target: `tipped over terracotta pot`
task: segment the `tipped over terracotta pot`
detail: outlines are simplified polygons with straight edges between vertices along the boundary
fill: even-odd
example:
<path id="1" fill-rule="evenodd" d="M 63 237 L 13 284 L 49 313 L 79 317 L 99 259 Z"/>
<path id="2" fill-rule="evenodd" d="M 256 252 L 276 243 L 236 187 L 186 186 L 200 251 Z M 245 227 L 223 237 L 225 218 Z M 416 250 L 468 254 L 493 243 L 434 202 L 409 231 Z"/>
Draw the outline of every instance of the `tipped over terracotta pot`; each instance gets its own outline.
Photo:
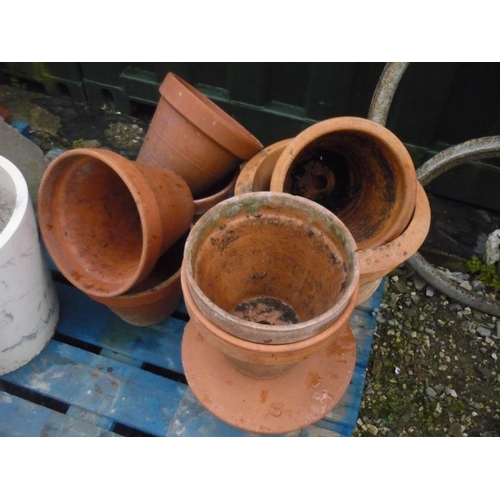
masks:
<path id="1" fill-rule="evenodd" d="M 292 193 L 316 201 L 336 214 L 347 225 L 360 249 L 371 248 L 388 243 L 401 234 L 408 225 L 414 210 L 416 194 L 416 174 L 410 155 L 399 139 L 385 127 L 369 120 L 355 117 L 339 117 L 319 122 L 307 128 L 289 142 L 276 162 L 269 190 Z"/>
<path id="2" fill-rule="evenodd" d="M 131 161 L 114 152 L 96 149 L 75 149 L 62 154 L 49 165 L 42 179 L 39 192 L 38 205 L 40 229 L 48 251 L 61 273 L 74 285 L 86 293 L 99 297 L 116 296 L 126 292 L 147 277 L 153 269 L 160 255 L 188 230 L 192 222 L 194 210 L 193 198 L 188 186 L 175 172 Z"/>
<path id="3" fill-rule="evenodd" d="M 158 260 L 150 275 L 126 293 L 115 297 L 98 297 L 88 294 L 94 300 L 107 306 L 118 316 L 127 323 L 137 326 L 151 326 L 161 323 L 171 316 L 179 303 L 182 293 L 180 278 L 180 272 L 187 232 L 169 248 Z"/>
<path id="4" fill-rule="evenodd" d="M 137 161 L 173 170 L 183 177 L 196 197 L 228 174 L 243 160 L 248 160 L 262 149 L 262 144 L 240 124 L 204 95 L 192 86 L 173 73 L 168 73 L 160 88 L 160 100 L 140 150 Z"/>

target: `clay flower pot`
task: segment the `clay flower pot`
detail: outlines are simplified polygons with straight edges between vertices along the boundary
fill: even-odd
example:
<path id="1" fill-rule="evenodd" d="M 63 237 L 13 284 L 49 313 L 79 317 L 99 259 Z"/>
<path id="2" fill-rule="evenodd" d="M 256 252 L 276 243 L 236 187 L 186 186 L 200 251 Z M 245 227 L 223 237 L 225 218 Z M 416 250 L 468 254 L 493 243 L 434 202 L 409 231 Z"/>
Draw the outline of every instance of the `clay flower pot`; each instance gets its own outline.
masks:
<path id="1" fill-rule="evenodd" d="M 353 117 L 341 117 L 323 121 L 309 127 L 290 141 L 277 161 L 271 180 L 270 190 L 287 192 L 316 201 L 335 213 L 347 225 L 360 249 L 371 248 L 388 243 L 401 234 L 410 221 L 415 206 L 416 188 L 416 175 L 410 155 L 399 139 L 386 128 L 369 120 Z"/>
<path id="2" fill-rule="evenodd" d="M 259 192 L 241 195 L 222 202 L 202 216 L 192 229 L 187 239 L 183 264 L 187 285 L 197 307 L 219 328 L 239 338 L 264 344 L 282 344 L 296 342 L 313 336 L 329 327 L 342 313 L 350 301 L 359 280 L 359 273 L 355 242 L 346 227 L 334 214 L 312 201 L 284 193 Z"/>
<path id="3" fill-rule="evenodd" d="M 236 182 L 240 170 L 236 170 L 228 175 L 194 200 L 194 214 L 196 219 L 221 202 L 233 196 Z"/>
<path id="4" fill-rule="evenodd" d="M 397 237 L 387 244 L 372 248 L 359 251 L 360 273 L 360 295 L 359 302 L 366 300 L 376 289 L 381 279 L 402 263 L 416 253 L 425 240 L 429 230 L 431 221 L 431 212 L 428 198 L 422 185 L 417 180 L 417 196 L 413 216 L 407 228 Z"/>
<path id="5" fill-rule="evenodd" d="M 29 196 L 27 184 L 22 174 L 15 165 L 0 155 L 0 267 L 1 271 L 0 286 L 0 375 L 11 372 L 26 364 L 39 354 L 53 336 L 59 316 L 59 303 L 48 267 L 42 255 L 33 207 Z"/>
<path id="6" fill-rule="evenodd" d="M 272 434 L 290 432 L 307 426 L 321 419 L 336 405 L 348 387 L 353 374 L 356 356 L 355 341 L 348 323 L 357 299 L 357 287 L 351 297 L 350 302 L 336 321 L 319 334 L 299 342 L 277 345 L 267 345 L 243 340 L 220 329 L 201 312 L 194 300 L 187 284 L 185 267 L 181 272 L 186 305 L 191 319 L 186 326 L 182 343 L 182 359 L 185 372 L 190 388 L 201 403 L 216 416 L 228 424 L 253 432 Z"/>
<path id="7" fill-rule="evenodd" d="M 166 320 L 175 310 L 182 295 L 180 279 L 180 272 L 185 242 L 187 237 L 187 233 L 160 257 L 150 275 L 144 280 L 126 293 L 118 296 L 105 298 L 88 295 L 93 299 L 107 306 L 117 315 L 127 323 L 137 326 L 150 326 L 158 324 Z"/>
<path id="8" fill-rule="evenodd" d="M 62 154 L 49 165 L 42 179 L 39 192 L 38 207 L 40 228 L 47 248 L 56 265 L 68 280 L 83 291 L 97 297 L 117 296 L 128 291 L 151 273 L 159 257 L 190 228 L 193 217 L 194 207 L 192 195 L 187 185 L 180 176 L 171 171 L 130 161 L 114 152 L 96 149 L 75 149 Z"/>
<path id="9" fill-rule="evenodd" d="M 139 162 L 155 165 L 174 170 L 185 179 L 195 197 L 224 177 L 236 167 L 241 161 L 249 159 L 262 149 L 262 144 L 243 127 L 203 94 L 174 74 L 169 72 L 160 88 L 160 100 L 137 158 Z"/>
<path id="10" fill-rule="evenodd" d="M 248 161 L 241 170 L 238 176 L 235 187 L 234 194 L 238 195 L 251 192 L 268 191 L 270 190 L 271 179 L 277 162 L 284 150 L 286 146 L 290 143 L 291 139 L 285 139 L 265 148 Z"/>

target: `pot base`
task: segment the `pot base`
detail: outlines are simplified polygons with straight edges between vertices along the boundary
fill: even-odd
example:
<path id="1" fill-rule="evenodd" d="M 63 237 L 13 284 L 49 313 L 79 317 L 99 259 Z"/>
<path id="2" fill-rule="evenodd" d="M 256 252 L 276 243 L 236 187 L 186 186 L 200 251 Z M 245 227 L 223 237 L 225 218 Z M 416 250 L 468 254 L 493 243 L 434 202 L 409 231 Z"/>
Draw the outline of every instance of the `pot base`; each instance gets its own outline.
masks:
<path id="1" fill-rule="evenodd" d="M 222 353 L 205 340 L 190 320 L 185 329 L 182 344 L 182 361 L 189 386 L 200 403 L 218 418 L 232 426 L 252 432 L 264 434 L 280 434 L 294 431 L 315 423 L 331 411 L 345 393 L 353 375 L 356 357 L 356 343 L 351 330 L 348 325 L 330 346 L 296 365 L 292 370 L 280 377 L 264 380 L 251 378 L 242 374 L 230 365 Z"/>

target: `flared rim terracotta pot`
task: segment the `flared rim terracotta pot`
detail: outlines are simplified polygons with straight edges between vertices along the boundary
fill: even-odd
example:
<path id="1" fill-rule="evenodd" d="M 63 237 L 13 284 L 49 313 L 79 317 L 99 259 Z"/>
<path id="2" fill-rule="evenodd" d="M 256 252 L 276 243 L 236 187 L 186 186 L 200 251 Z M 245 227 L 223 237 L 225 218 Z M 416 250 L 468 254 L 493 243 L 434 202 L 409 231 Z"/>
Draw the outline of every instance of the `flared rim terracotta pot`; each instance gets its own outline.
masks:
<path id="1" fill-rule="evenodd" d="M 0 336 L 0 376 L 9 373 L 25 365 L 39 354 L 53 336 L 59 316 L 59 304 L 53 281 L 41 250 L 35 216 L 26 181 L 21 172 L 14 164 L 0 155 Z"/>
<path id="2" fill-rule="evenodd" d="M 197 306 L 185 284 L 185 269 L 180 273 L 187 291 L 185 295 L 186 306 L 191 318 L 185 329 L 182 344 L 182 361 L 188 384 L 200 403 L 224 422 L 248 431 L 269 434 L 276 434 L 294 431 L 320 420 L 337 404 L 347 389 L 353 375 L 356 357 L 356 344 L 348 322 L 357 300 L 357 288 L 340 317 L 324 331 L 313 337 L 296 343 L 277 345 L 264 345 L 240 339 L 221 330 L 206 318 Z"/>
<path id="3" fill-rule="evenodd" d="M 186 284 L 196 304 L 207 317 L 221 329 L 237 337 L 264 344 L 292 343 L 315 335 L 333 323 L 345 309 L 359 281 L 359 272 L 355 242 L 346 227 L 334 214 L 312 201 L 285 193 L 258 192 L 240 195 L 220 203 L 201 217 L 191 230 L 186 243 L 183 265 L 186 276 Z"/>
<path id="4" fill-rule="evenodd" d="M 277 162 L 284 150 L 286 146 L 290 143 L 291 139 L 285 139 L 269 146 L 261 151 L 247 162 L 241 170 L 238 176 L 235 187 L 234 194 L 238 195 L 246 193 L 264 191 L 269 191 L 272 175 Z"/>
<path id="5" fill-rule="evenodd" d="M 62 274 L 74 285 L 86 293 L 99 297 L 117 296 L 128 291 L 150 274 L 160 256 L 189 229 L 193 219 L 194 209 L 193 198 L 188 186 L 181 177 L 171 171 L 131 161 L 114 152 L 96 149 L 75 149 L 62 154 L 49 165 L 40 184 L 38 203 L 40 229 L 48 251 Z"/>
<path id="6" fill-rule="evenodd" d="M 137 160 L 144 163 L 155 165 L 174 170 L 185 179 L 195 197 L 224 177 L 243 160 L 248 160 L 262 149 L 262 144 L 240 124 L 204 95 L 192 86 L 173 73 L 168 73 L 160 88 L 160 100 L 140 150 Z"/>
<path id="7" fill-rule="evenodd" d="M 399 139 L 385 127 L 369 120 L 355 117 L 339 117 L 319 122 L 309 127 L 290 141 L 277 161 L 271 180 L 270 190 L 287 192 L 316 201 L 335 213 L 346 225 L 353 235 L 360 249 L 371 248 L 387 243 L 401 234 L 410 221 L 415 204 L 416 190 L 416 174 L 410 155 Z"/>
<path id="8" fill-rule="evenodd" d="M 431 220 L 431 211 L 427 195 L 421 183 L 417 181 L 417 192 L 416 203 L 414 209 L 414 213 L 408 226 L 399 236 L 388 243 L 374 248 L 359 251 L 361 289 L 365 288 L 375 281 L 379 280 L 388 274 L 394 269 L 416 253 L 425 240 L 429 231 Z"/>
<path id="9" fill-rule="evenodd" d="M 179 239 L 159 258 L 152 272 L 140 283 L 124 294 L 114 297 L 99 297 L 88 295 L 94 300 L 107 306 L 118 316 L 127 323 L 137 326 L 151 326 L 161 323 L 171 316 L 179 303 L 182 295 L 180 279 L 180 270 L 183 256 L 184 246 L 188 232 Z"/>

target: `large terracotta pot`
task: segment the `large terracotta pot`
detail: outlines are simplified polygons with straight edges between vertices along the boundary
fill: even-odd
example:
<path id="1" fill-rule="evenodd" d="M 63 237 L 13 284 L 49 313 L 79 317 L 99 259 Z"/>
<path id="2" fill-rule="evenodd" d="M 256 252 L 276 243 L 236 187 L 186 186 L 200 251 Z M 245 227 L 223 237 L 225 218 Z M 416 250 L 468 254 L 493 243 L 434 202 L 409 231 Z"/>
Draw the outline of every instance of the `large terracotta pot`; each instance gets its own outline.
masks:
<path id="1" fill-rule="evenodd" d="M 202 216 L 192 229 L 187 239 L 183 264 L 189 291 L 198 307 L 216 326 L 233 335 L 251 341 L 266 344 L 280 344 L 296 342 L 315 335 L 329 327 L 342 313 L 350 301 L 359 281 L 359 271 L 355 242 L 346 227 L 334 214 L 310 200 L 284 193 L 259 192 L 241 195 L 222 202 Z"/>
<path id="2" fill-rule="evenodd" d="M 191 192 L 181 177 L 174 172 L 156 167 L 133 162 L 112 151 L 93 149 L 75 149 L 62 154 L 51 163 L 43 176 L 39 192 L 38 207 L 40 227 L 47 249 L 58 268 L 69 281 L 86 293 L 99 297 L 116 296 L 126 292 L 149 275 L 161 255 L 189 229 L 193 218 L 194 206 Z"/>
<path id="3" fill-rule="evenodd" d="M 4 157 L 0 156 L 0 339 L 0 375 L 14 371 L 27 363 L 39 354 L 53 335 L 59 316 L 59 303 L 48 267 L 42 256 L 34 211 L 29 195 L 26 181 L 17 167 Z"/>
<path id="4" fill-rule="evenodd" d="M 201 312 L 192 297 L 186 282 L 186 272 L 184 267 L 181 272 L 185 301 L 191 319 L 185 329 L 182 345 L 182 358 L 184 369 L 190 388 L 201 403 L 217 417 L 229 424 L 253 432 L 272 434 L 290 432 L 307 426 L 323 418 L 338 402 L 347 389 L 353 374 L 356 357 L 356 346 L 348 321 L 357 301 L 357 288 L 352 296 L 350 302 L 335 322 L 317 335 L 298 342 L 278 345 L 267 345 L 243 340 L 220 329 Z"/>
<path id="5" fill-rule="evenodd" d="M 180 272 L 185 242 L 187 237 L 187 233 L 178 240 L 160 257 L 150 275 L 126 293 L 115 297 L 99 297 L 88 295 L 93 299 L 107 306 L 117 315 L 127 323 L 137 326 L 150 326 L 158 324 L 166 320 L 175 310 L 182 295 L 180 279 Z"/>
<path id="6" fill-rule="evenodd" d="M 173 73 L 168 73 L 160 88 L 160 100 L 140 150 L 137 160 L 141 162 L 171 169 L 181 175 L 187 182 L 195 197 L 224 177 L 230 172 L 243 160 L 248 160 L 262 149 L 262 144 L 241 125 L 200 92 Z"/>
<path id="7" fill-rule="evenodd" d="M 388 243 L 401 234 L 410 221 L 415 206 L 416 188 L 416 177 L 413 163 L 408 152 L 399 139 L 386 128 L 369 120 L 355 117 L 341 117 L 323 121 L 309 127 L 290 141 L 277 161 L 271 180 L 270 190 L 287 192 L 305 197 L 318 202 L 336 214 L 346 225 L 353 235 L 360 249 L 371 248 Z"/>

